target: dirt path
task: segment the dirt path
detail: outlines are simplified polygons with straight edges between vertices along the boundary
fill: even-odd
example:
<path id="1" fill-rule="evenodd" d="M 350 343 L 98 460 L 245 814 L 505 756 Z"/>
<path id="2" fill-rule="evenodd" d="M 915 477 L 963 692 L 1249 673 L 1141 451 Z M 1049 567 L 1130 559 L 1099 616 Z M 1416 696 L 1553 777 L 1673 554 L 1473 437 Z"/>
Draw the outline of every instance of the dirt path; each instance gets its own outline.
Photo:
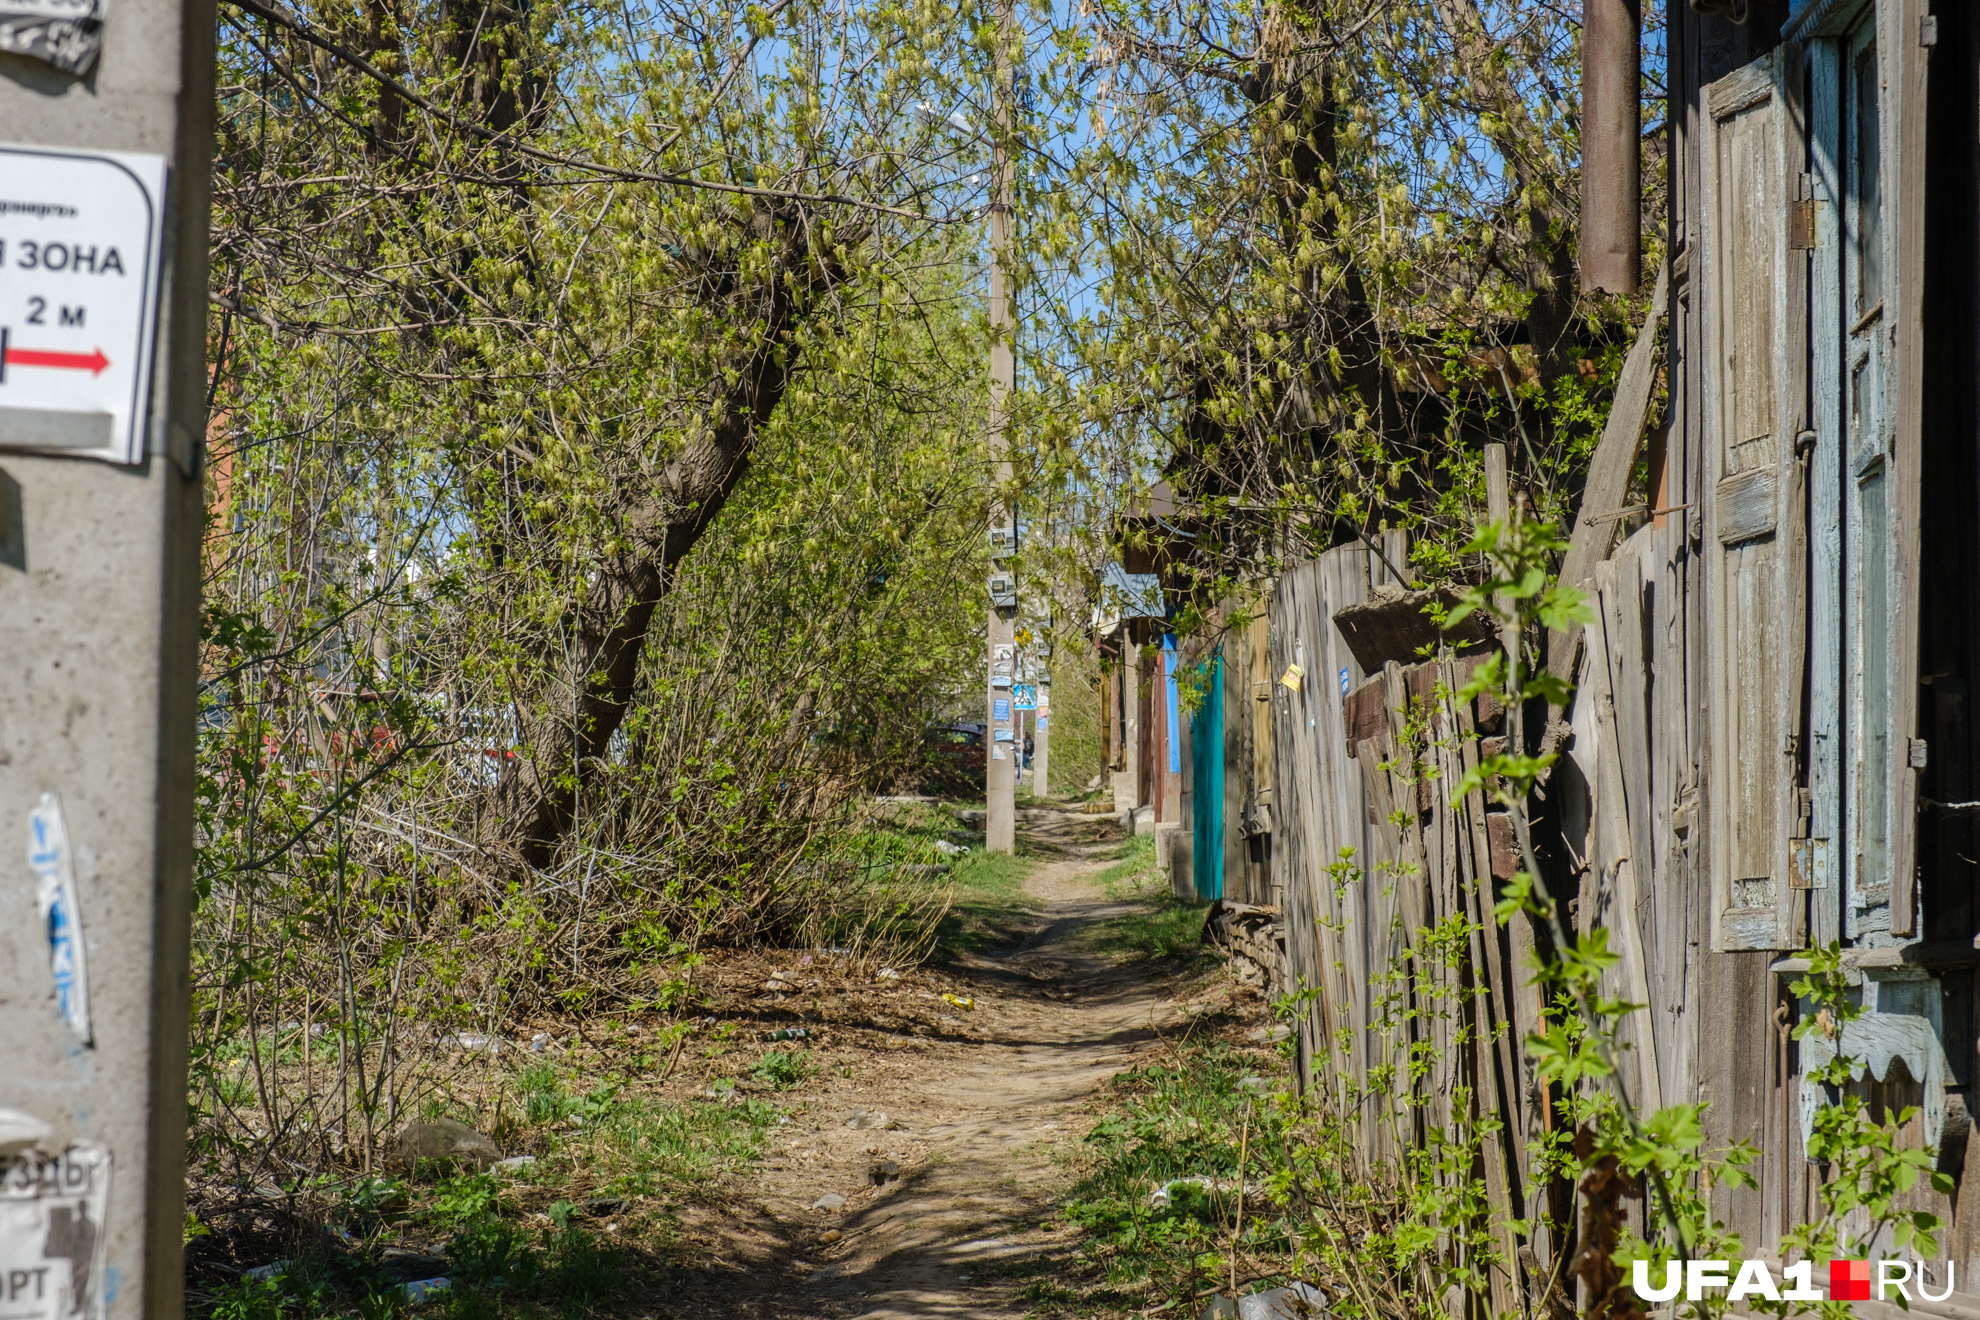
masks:
<path id="1" fill-rule="evenodd" d="M 1084 1134 L 1095 1116 L 1093 1099 L 1109 1077 L 1159 1047 L 1158 1033 L 1179 1021 L 1179 1009 L 1145 965 L 1123 965 L 1091 951 L 1086 936 L 1097 924 L 1133 909 L 1108 899 L 1093 881 L 1118 844 L 1091 844 L 1093 818 L 1039 808 L 1022 813 L 1021 828 L 1030 849 L 1059 856 L 1034 870 L 1024 889 L 1035 914 L 1030 932 L 1013 947 L 967 959 L 950 978 L 969 982 L 977 1007 L 949 1017 L 950 1040 L 904 1040 L 900 1052 L 871 1056 L 848 1077 L 826 1078 L 818 1098 L 783 1127 L 746 1205 L 728 1212 L 728 1277 L 719 1308 L 684 1313 L 795 1320 L 799 1317 L 1015 1317 L 1023 1314 L 1024 1264 L 1064 1243 L 1039 1227 L 1069 1175 L 1053 1154 Z M 847 1118 L 860 1109 L 884 1111 L 891 1126 L 880 1130 L 847 1127 Z M 900 1165 L 899 1176 L 876 1187 L 873 1167 L 884 1160 Z M 831 1195 L 845 1197 L 843 1205 L 816 1205 Z"/>

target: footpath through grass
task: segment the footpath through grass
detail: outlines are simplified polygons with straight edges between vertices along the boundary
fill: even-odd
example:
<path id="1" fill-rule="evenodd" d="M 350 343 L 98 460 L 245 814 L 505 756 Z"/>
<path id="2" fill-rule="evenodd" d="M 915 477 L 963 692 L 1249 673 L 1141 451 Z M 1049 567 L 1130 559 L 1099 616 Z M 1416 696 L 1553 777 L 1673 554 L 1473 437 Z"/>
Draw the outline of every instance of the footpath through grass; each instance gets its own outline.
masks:
<path id="1" fill-rule="evenodd" d="M 283 1183 L 252 1203 L 199 1202 L 188 1224 L 189 1314 L 199 1320 L 381 1320 L 407 1312 L 472 1320 L 649 1313 L 654 1290 L 695 1257 L 688 1217 L 731 1196 L 790 1112 L 815 1101 L 826 1079 L 860 1063 L 845 1047 L 773 1032 L 814 999 L 877 993 L 829 974 L 825 990 L 809 979 L 838 965 L 827 952 L 760 950 L 722 954 L 677 1006 L 621 1016 L 595 1014 L 551 1029 L 558 1041 L 519 1066 L 507 1049 L 463 1070 L 464 1089 L 407 1120 L 458 1119 L 486 1133 L 505 1160 L 493 1169 L 441 1164 Z M 1080 1150 L 1062 1220 L 1080 1230 L 1083 1253 L 1070 1271 L 1041 1258 L 1028 1266 L 1030 1304 L 1042 1314 L 1115 1314 L 1135 1299 L 1169 1299 L 1217 1273 L 1235 1206 L 1227 1184 L 1241 1172 L 1245 1128 L 1260 1099 L 1240 1081 L 1273 1072 L 1274 1056 L 1224 1041 L 1238 1022 L 1222 1009 L 1204 1013 L 1161 1063 L 1120 1075 L 1102 1099 L 1109 1113 Z M 934 964 L 1004 947 L 1035 930 L 1041 914 L 1024 889 L 1041 856 L 989 854 L 953 813 L 932 804 L 906 803 L 869 823 L 861 851 L 933 925 L 915 943 Z M 1198 941 L 1204 908 L 1172 899 L 1146 836 L 1126 841 L 1096 880 L 1121 910 L 1086 935 L 1092 950 L 1197 987 L 1222 986 L 1215 953 Z M 1253 1206 L 1240 1243 L 1268 1248 L 1271 1219 Z M 787 995 L 766 978 L 773 968 L 806 980 Z M 1175 1183 L 1160 1206 L 1150 1196 Z"/>
<path id="2" fill-rule="evenodd" d="M 1292 1065 L 1291 1044 L 1265 1044 L 1271 1015 L 1265 999 L 1222 973 L 1223 954 L 1200 939 L 1208 905 L 1176 898 L 1154 859 L 1154 838 L 1143 834 L 1123 842 L 1115 862 L 1095 877 L 1109 898 L 1124 907 L 1087 936 L 1093 950 L 1175 979 L 1175 999 L 1187 1006 L 1186 1025 L 1173 1032 L 1161 1060 L 1117 1074 L 1097 1101 L 1103 1117 L 1066 1159 L 1075 1176 L 1055 1218 L 1078 1234 L 1072 1257 L 1039 1258 L 1009 1272 L 1029 1277 L 1022 1299 L 1033 1315 L 1093 1317 L 1162 1310 L 1194 1317 L 1211 1289 L 1240 1294 L 1281 1284 L 1294 1251 L 1285 1211 L 1272 1203 Z"/>

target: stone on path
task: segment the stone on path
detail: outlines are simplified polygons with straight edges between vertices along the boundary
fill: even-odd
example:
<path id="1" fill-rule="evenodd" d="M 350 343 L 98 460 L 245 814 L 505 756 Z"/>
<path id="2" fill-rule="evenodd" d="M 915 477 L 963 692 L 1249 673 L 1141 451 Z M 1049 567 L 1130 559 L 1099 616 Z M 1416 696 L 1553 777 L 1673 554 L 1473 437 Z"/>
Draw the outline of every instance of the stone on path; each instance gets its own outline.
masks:
<path id="1" fill-rule="evenodd" d="M 899 1125 L 883 1111 L 870 1111 L 862 1107 L 855 1109 L 845 1122 L 844 1127 L 859 1130 L 892 1130 Z"/>
<path id="2" fill-rule="evenodd" d="M 449 1118 L 411 1123 L 400 1132 L 396 1144 L 396 1153 L 400 1161 L 411 1164 L 421 1160 L 446 1160 L 482 1166 L 500 1159 L 500 1150 L 491 1139 L 465 1124 Z"/>

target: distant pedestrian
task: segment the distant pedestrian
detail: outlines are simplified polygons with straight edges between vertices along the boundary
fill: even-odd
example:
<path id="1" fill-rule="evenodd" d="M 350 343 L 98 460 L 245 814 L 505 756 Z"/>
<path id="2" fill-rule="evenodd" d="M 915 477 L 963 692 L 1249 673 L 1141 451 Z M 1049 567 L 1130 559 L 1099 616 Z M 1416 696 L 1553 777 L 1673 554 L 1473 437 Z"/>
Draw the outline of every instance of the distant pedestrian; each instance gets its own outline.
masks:
<path id="1" fill-rule="evenodd" d="M 1031 767 L 1035 744 L 1033 734 L 1026 733 L 1022 746 L 1022 768 L 1028 771 Z"/>

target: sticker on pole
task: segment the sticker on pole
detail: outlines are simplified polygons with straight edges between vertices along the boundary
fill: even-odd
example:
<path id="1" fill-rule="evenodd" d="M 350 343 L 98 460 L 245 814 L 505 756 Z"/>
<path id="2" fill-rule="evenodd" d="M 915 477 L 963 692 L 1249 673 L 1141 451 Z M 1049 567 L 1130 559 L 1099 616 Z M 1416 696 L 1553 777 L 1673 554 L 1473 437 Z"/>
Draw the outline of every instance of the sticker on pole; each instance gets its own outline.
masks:
<path id="1" fill-rule="evenodd" d="M 103 1315 L 107 1236 L 105 1228 L 111 1171 L 110 1151 L 97 1145 L 77 1144 L 56 1155 L 31 1150 L 13 1158 L 0 1179 L 0 1316 L 8 1320 L 92 1320 Z"/>
<path id="2" fill-rule="evenodd" d="M 161 224 L 166 165 L 164 156 L 0 145 L 0 449 L 62 452 L 127 464 L 143 462 L 159 283 Z"/>
<path id="3" fill-rule="evenodd" d="M 29 818 L 28 860 L 36 880 L 36 897 L 48 946 L 52 984 L 58 1009 L 82 1045 L 93 1041 L 89 1007 L 87 962 L 72 855 L 58 795 L 49 791 L 42 793 Z M 12 1320 L 4 1306 L 0 1304 L 0 1320 Z"/>

